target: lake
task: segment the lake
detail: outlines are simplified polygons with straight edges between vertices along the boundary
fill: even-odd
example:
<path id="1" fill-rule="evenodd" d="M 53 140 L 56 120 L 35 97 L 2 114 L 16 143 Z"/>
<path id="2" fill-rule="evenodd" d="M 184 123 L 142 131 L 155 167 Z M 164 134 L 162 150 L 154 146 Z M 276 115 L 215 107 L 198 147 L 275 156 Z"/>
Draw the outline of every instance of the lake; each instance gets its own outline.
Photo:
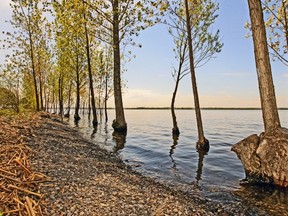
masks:
<path id="1" fill-rule="evenodd" d="M 234 152 L 231 151 L 232 145 L 252 134 L 259 134 L 263 131 L 262 114 L 260 110 L 202 110 L 202 117 L 205 135 L 210 143 L 210 151 L 205 155 L 199 154 L 196 149 L 197 135 L 195 116 L 194 110 L 176 110 L 177 120 L 181 135 L 177 140 L 172 138 L 172 120 L 170 110 L 156 110 L 152 109 L 148 110 L 133 110 L 127 109 L 125 114 L 128 130 L 126 137 L 114 136 L 111 125 L 114 118 L 114 110 L 109 110 L 109 125 L 101 124 L 95 129 L 88 120 L 88 113 L 82 113 L 82 119 L 75 126 L 74 119 L 70 117 L 69 122 L 71 126 L 76 127 L 89 139 L 98 143 L 102 147 L 110 151 L 116 152 L 125 162 L 129 164 L 136 170 L 144 175 L 154 178 L 159 181 L 172 185 L 176 185 L 187 191 L 190 187 L 197 188 L 199 194 L 210 199 L 222 202 L 243 202 L 252 208 L 258 209 L 258 214 L 274 213 L 282 215 L 288 215 L 288 193 L 286 189 L 281 189 L 262 187 L 244 187 L 239 185 L 240 180 L 246 177 L 241 163 Z M 279 110 L 282 127 L 288 127 L 288 110 Z"/>

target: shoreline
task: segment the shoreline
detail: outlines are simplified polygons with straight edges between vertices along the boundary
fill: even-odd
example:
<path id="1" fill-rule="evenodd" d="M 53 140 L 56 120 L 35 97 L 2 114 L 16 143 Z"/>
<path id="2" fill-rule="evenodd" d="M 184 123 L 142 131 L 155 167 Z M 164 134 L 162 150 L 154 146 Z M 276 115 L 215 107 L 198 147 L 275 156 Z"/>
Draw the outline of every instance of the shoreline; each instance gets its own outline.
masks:
<path id="1" fill-rule="evenodd" d="M 46 204 L 43 207 L 43 215 L 224 215 L 250 215 L 253 211 L 248 207 L 243 207 L 240 202 L 236 204 L 227 205 L 227 203 L 216 202 L 201 196 L 194 191 L 183 191 L 176 187 L 165 185 L 149 177 L 146 177 L 134 171 L 118 157 L 114 154 L 85 139 L 79 131 L 70 127 L 67 123 L 61 122 L 58 116 L 45 113 L 40 113 L 39 118 L 39 125 L 30 136 L 26 137 L 26 144 L 33 152 L 31 163 L 33 170 L 43 173 L 52 180 L 40 183 L 38 189 L 40 193 L 45 195 L 41 201 Z"/>

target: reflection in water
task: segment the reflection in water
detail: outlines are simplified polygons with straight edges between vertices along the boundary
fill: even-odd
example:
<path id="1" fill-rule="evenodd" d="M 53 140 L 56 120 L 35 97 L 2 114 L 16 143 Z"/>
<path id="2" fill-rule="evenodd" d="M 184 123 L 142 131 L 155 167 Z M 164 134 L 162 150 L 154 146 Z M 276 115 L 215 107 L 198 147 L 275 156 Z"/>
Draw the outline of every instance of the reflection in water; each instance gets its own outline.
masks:
<path id="1" fill-rule="evenodd" d="M 208 152 L 204 150 L 198 150 L 199 157 L 198 160 L 198 165 L 196 173 L 197 173 L 196 178 L 195 176 L 196 182 L 197 184 L 201 179 L 202 181 L 201 175 L 202 177 L 203 163 L 205 155 L 207 155 Z"/>
<path id="2" fill-rule="evenodd" d="M 74 120 L 74 124 L 76 128 L 77 127 L 78 129 L 79 125 L 79 120 Z"/>
<path id="3" fill-rule="evenodd" d="M 261 111 L 253 110 L 205 110 L 204 121 L 209 122 L 206 126 L 207 136 L 214 145 L 210 145 L 209 156 L 202 152 L 197 152 L 195 145 L 191 144 L 191 140 L 196 140 L 197 131 L 191 128 L 191 122 L 195 119 L 190 119 L 191 115 L 190 110 L 179 110 L 179 121 L 181 124 L 181 141 L 175 136 L 171 143 L 171 134 L 170 130 L 171 126 L 169 110 L 126 110 L 127 118 L 129 124 L 134 126 L 129 128 L 129 136 L 121 134 L 114 133 L 110 124 L 98 124 L 98 130 L 93 140 L 102 147 L 110 151 L 117 151 L 123 158 L 123 160 L 136 161 L 142 165 L 139 171 L 145 174 L 158 176 L 161 178 L 185 184 L 190 187 L 191 183 L 195 185 L 196 181 L 201 183 L 201 189 L 203 197 L 208 196 L 218 201 L 222 200 L 223 190 L 228 190 L 229 193 L 240 187 L 238 181 L 244 177 L 243 166 L 235 154 L 231 150 L 231 143 L 235 143 L 253 133 L 258 133 L 263 130 L 263 126 L 261 116 Z M 265 187 L 262 191 L 258 189 L 252 190 L 246 187 L 236 192 L 240 194 L 235 198 L 228 197 L 227 202 L 238 204 L 239 200 L 246 203 L 247 209 L 253 209 L 254 206 L 262 206 L 261 211 L 277 211 L 278 215 L 287 215 L 288 192 L 270 190 L 268 194 Z M 72 126 L 77 125 L 80 131 L 89 139 L 93 129 L 90 119 L 89 121 L 87 111 L 80 121 L 75 123 L 71 114 L 69 122 Z M 288 113 L 285 109 L 281 111 L 283 121 L 282 125 L 288 127 Z M 210 189 L 202 189 L 210 187 L 213 187 L 213 193 L 210 193 Z M 112 116 L 115 110 L 108 110 Z M 282 214 L 279 213 L 282 207 Z"/>
<path id="4" fill-rule="evenodd" d="M 245 204 L 249 206 L 255 206 L 259 208 L 264 213 L 268 211 L 273 215 L 287 215 L 288 211 L 288 189 L 286 188 L 281 188 L 272 186 L 262 185 L 247 185 L 243 186 L 239 189 L 233 192 L 237 195 L 240 196 Z"/>
<path id="5" fill-rule="evenodd" d="M 90 137 L 91 139 L 95 138 L 95 136 L 97 132 L 98 129 L 97 126 L 93 125 L 93 130 Z"/>
<path id="6" fill-rule="evenodd" d="M 176 171 L 177 171 L 176 162 L 173 157 L 172 155 L 174 154 L 174 150 L 175 150 L 178 143 L 179 136 L 178 136 L 174 134 L 173 135 L 173 144 L 170 149 L 169 153 L 169 157 L 171 158 L 173 164 L 172 168 Z"/>
<path id="7" fill-rule="evenodd" d="M 176 179 L 180 180 L 181 178 L 179 174 L 178 173 L 177 165 L 176 162 L 173 157 L 174 152 L 176 149 L 177 143 L 178 145 L 179 135 L 177 135 L 173 134 L 173 143 L 171 147 L 169 152 L 169 156 L 171 159 L 173 166 L 172 165 L 172 170 Z"/>
<path id="8" fill-rule="evenodd" d="M 114 148 L 114 152 L 118 152 L 120 150 L 124 148 L 126 141 L 126 139 L 127 133 L 119 132 L 114 131 L 112 134 L 113 138 L 113 140 L 116 144 L 116 146 Z"/>

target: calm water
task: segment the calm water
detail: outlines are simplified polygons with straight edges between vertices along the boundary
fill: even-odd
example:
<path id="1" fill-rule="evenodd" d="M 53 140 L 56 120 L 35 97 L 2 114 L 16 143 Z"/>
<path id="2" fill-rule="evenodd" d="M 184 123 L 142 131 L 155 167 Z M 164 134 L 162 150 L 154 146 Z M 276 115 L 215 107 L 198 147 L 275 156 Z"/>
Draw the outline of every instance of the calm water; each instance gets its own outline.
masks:
<path id="1" fill-rule="evenodd" d="M 256 133 L 258 134 L 263 131 L 263 127 L 261 111 L 257 110 L 203 110 L 202 114 L 205 136 L 210 142 L 210 149 L 207 155 L 201 155 L 196 151 L 197 134 L 194 110 L 177 110 L 176 112 L 178 125 L 181 133 L 178 140 L 173 140 L 171 132 L 172 123 L 170 110 L 126 110 L 125 113 L 128 126 L 128 132 L 126 137 L 113 136 L 113 130 L 110 124 L 114 118 L 114 110 L 109 110 L 109 125 L 100 124 L 96 131 L 89 122 L 87 114 L 83 114 L 82 118 L 76 126 L 71 117 L 69 121 L 70 124 L 79 128 L 81 132 L 91 140 L 101 144 L 101 146 L 111 151 L 117 152 L 122 159 L 128 163 L 136 170 L 144 174 L 166 182 L 189 188 L 189 186 L 196 185 L 205 196 L 214 200 L 227 201 L 227 196 L 236 202 L 247 202 L 247 205 L 254 207 L 265 205 L 268 210 L 263 212 L 264 216 L 268 212 L 277 215 L 288 215 L 288 191 L 279 189 L 265 188 L 243 187 L 239 186 L 239 180 L 245 178 L 245 176 L 242 165 L 234 152 L 231 152 L 231 146 L 249 135 Z M 282 126 L 288 127 L 288 110 L 279 110 Z M 228 192 L 236 196 L 227 195 Z"/>

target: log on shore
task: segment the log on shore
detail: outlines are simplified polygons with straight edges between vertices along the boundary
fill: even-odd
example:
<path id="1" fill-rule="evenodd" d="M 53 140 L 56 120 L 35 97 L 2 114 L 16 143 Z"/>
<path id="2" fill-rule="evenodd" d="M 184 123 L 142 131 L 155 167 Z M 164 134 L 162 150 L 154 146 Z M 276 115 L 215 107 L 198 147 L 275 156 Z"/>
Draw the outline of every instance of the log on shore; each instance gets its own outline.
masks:
<path id="1" fill-rule="evenodd" d="M 284 187 L 288 187 L 288 129 L 284 128 L 280 128 L 270 133 L 261 133 L 260 136 L 253 134 L 234 145 L 231 150 L 235 152 L 243 164 L 246 175 L 246 182 L 253 184 L 270 184 Z"/>

